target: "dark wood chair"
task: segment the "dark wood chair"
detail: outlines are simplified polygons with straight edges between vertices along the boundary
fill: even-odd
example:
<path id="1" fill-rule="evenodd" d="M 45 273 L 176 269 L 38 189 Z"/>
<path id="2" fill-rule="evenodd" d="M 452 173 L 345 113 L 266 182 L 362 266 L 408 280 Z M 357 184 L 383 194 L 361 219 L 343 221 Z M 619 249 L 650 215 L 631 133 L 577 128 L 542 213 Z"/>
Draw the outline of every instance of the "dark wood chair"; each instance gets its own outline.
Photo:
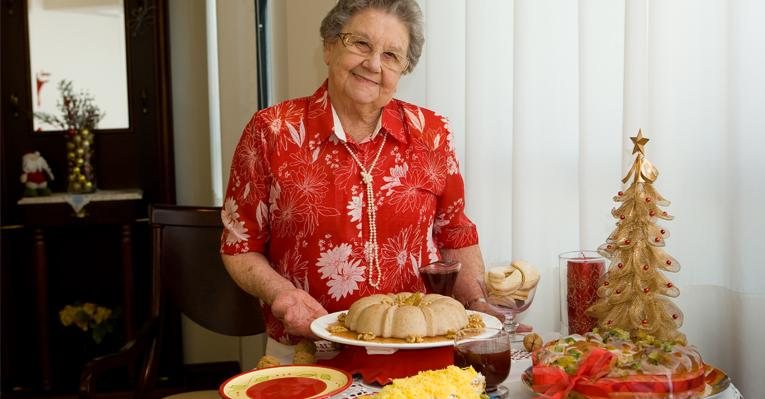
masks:
<path id="1" fill-rule="evenodd" d="M 161 339 L 168 309 L 173 307 L 201 326 L 214 332 L 232 336 L 246 336 L 262 333 L 265 329 L 259 301 L 239 288 L 229 276 L 222 262 L 219 249 L 222 226 L 219 207 L 190 207 L 171 205 L 155 205 L 150 208 L 150 221 L 152 228 L 153 246 L 151 307 L 149 320 L 138 333 L 136 338 L 125 345 L 119 352 L 94 359 L 86 365 L 81 376 L 79 394 L 82 399 L 96 398 L 98 394 L 98 377 L 116 368 L 125 368 L 125 373 L 132 375 L 132 397 L 143 399 L 158 396 L 151 391 L 155 389 L 162 343 Z"/>

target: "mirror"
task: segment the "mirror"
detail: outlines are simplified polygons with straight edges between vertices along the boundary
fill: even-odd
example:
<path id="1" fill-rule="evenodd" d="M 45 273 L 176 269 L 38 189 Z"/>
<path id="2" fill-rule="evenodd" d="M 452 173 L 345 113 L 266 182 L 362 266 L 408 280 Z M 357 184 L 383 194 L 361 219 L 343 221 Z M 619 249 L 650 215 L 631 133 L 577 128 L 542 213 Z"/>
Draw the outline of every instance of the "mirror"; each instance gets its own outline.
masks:
<path id="1" fill-rule="evenodd" d="M 127 129 L 129 124 L 124 0 L 28 0 L 28 19 L 32 101 L 34 112 L 45 112 L 61 117 L 58 105 L 62 100 L 57 84 L 64 79 L 72 82 L 75 93 L 83 91 L 91 95 L 104 116 L 98 125 L 98 129 Z M 35 119 L 33 128 L 35 132 L 61 130 L 61 127 L 45 124 Z"/>

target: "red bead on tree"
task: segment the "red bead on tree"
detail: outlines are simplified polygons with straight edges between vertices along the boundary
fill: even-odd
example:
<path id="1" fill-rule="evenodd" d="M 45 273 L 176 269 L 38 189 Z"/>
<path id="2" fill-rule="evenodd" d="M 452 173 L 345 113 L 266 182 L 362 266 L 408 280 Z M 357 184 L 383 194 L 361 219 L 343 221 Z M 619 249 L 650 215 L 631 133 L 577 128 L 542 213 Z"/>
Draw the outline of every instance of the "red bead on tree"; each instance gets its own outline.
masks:
<path id="1" fill-rule="evenodd" d="M 644 325 L 647 325 L 648 324 L 648 320 L 646 319 L 644 319 L 640 322 Z"/>
<path id="2" fill-rule="evenodd" d="M 647 271 L 648 269 L 649 271 L 649 265 L 647 264 L 643 266 L 643 270 Z"/>
<path id="3" fill-rule="evenodd" d="M 620 190 L 617 194 L 619 195 L 617 196 L 622 196 L 623 194 L 622 190 L 621 192 Z"/>
<path id="4" fill-rule="evenodd" d="M 650 292 L 650 289 L 646 287 L 646 288 L 643 289 L 643 292 L 647 294 L 648 293 Z"/>
<path id="5" fill-rule="evenodd" d="M 623 263 L 618 263 L 617 266 L 620 270 L 621 269 L 624 267 Z"/>

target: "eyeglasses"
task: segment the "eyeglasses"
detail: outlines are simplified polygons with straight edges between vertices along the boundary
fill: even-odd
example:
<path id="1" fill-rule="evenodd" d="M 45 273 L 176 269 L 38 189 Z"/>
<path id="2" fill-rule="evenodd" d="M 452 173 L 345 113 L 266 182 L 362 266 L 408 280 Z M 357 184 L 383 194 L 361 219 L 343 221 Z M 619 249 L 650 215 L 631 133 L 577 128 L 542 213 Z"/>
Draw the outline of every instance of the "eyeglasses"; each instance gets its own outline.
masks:
<path id="1" fill-rule="evenodd" d="M 367 58 L 377 54 L 377 47 L 366 38 L 352 33 L 339 33 L 337 36 L 346 48 L 353 53 Z M 405 71 L 409 63 L 407 57 L 395 51 L 387 51 L 383 50 L 380 57 L 382 66 L 397 73 L 401 73 Z"/>

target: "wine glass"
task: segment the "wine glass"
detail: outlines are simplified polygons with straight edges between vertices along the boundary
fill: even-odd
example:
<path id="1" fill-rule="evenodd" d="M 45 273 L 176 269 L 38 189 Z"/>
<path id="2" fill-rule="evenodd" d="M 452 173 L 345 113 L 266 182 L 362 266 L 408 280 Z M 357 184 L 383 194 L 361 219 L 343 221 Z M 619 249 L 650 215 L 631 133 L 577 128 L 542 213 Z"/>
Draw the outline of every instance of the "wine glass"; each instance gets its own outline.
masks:
<path id="1" fill-rule="evenodd" d="M 510 333 L 505 329 L 486 328 L 463 331 L 454 338 L 454 364 L 459 367 L 471 366 L 485 377 L 485 389 L 490 398 L 506 398 L 508 389 L 500 384 L 508 378 L 511 366 L 511 344 Z"/>
<path id="2" fill-rule="evenodd" d="M 453 294 L 453 289 L 459 272 L 461 268 L 461 263 L 456 261 L 445 261 L 441 260 L 419 267 L 419 271 L 425 285 L 427 293 L 434 293 L 451 297 Z"/>
<path id="3" fill-rule="evenodd" d="M 503 328 L 511 334 L 514 340 L 518 328 L 520 324 L 517 319 L 519 315 L 527 310 L 532 304 L 535 294 L 538 282 L 526 289 L 519 289 L 509 294 L 505 293 L 500 295 L 487 288 L 484 278 L 478 278 L 478 283 L 482 290 L 488 305 L 496 312 L 503 315 Z"/>

